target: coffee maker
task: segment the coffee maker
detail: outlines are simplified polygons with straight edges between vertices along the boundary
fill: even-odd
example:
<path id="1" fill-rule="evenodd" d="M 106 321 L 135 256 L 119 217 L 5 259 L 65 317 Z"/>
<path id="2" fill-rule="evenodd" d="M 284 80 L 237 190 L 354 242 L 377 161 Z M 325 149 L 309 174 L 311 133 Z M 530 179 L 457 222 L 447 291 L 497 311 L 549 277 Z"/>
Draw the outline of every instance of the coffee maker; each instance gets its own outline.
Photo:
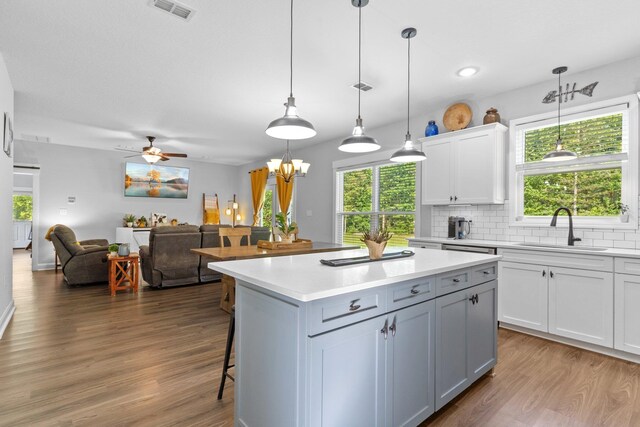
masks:
<path id="1" fill-rule="evenodd" d="M 469 219 L 468 221 L 465 217 L 451 216 L 448 219 L 448 238 L 457 239 L 465 239 L 470 232 L 471 225 Z"/>

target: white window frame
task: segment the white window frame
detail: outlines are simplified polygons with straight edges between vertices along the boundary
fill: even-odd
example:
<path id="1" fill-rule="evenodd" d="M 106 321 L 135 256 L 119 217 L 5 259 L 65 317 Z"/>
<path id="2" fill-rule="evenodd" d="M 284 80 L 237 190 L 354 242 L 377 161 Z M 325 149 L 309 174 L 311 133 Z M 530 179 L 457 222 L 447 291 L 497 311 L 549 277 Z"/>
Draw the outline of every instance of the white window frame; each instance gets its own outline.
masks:
<path id="1" fill-rule="evenodd" d="M 638 125 L 639 121 L 638 110 L 638 102 L 640 92 L 636 95 L 626 96 L 565 109 L 562 114 L 561 124 L 567 123 L 601 115 L 614 114 L 626 108 L 628 116 L 628 155 L 622 154 L 616 154 L 609 156 L 602 156 L 602 160 L 610 161 L 610 165 L 622 165 L 622 202 L 630 207 L 630 218 L 628 223 L 622 223 L 618 217 L 573 217 L 574 228 L 638 229 Z M 519 139 L 523 137 L 524 131 L 557 123 L 557 113 L 553 112 L 547 113 L 511 120 L 509 128 L 510 135 L 509 154 L 509 226 L 524 227 L 532 227 L 549 226 L 551 217 L 547 216 L 528 217 L 523 215 L 524 209 L 524 186 L 523 171 L 517 169 L 517 155 Z M 549 167 L 568 169 L 589 163 L 587 158 L 578 159 L 557 164 L 549 164 Z M 562 218 L 558 225 L 564 227 L 568 226 L 568 220 Z M 604 164 L 599 166 L 595 165 L 591 169 L 605 168 Z M 524 167 L 528 169 L 534 165 L 529 165 Z"/>
<path id="2" fill-rule="evenodd" d="M 276 220 L 275 215 L 280 212 L 280 209 L 277 192 L 277 181 L 275 177 L 270 176 L 267 180 L 265 187 L 272 190 L 272 225 L 274 225 Z M 289 207 L 289 220 L 292 222 L 296 222 L 296 218 L 297 188 L 297 179 L 306 179 L 303 177 L 295 177 L 294 180 L 294 184 L 291 203 Z M 260 213 L 260 226 L 263 226 L 262 211 Z"/>
<path id="3" fill-rule="evenodd" d="M 345 214 L 337 210 L 341 207 L 341 188 L 338 173 L 350 170 L 355 170 L 380 165 L 387 165 L 391 163 L 389 159 L 398 150 L 394 149 L 356 156 L 334 161 L 333 166 L 333 234 L 334 243 L 341 243 L 340 237 L 342 233 L 338 219 L 339 215 Z M 383 212 L 386 214 L 414 214 L 414 233 L 417 237 L 421 229 L 421 217 L 420 213 L 421 199 L 421 184 L 422 162 L 416 162 L 415 191 L 416 191 L 415 202 L 415 211 L 411 212 Z M 358 215 L 364 213 L 354 213 Z"/>

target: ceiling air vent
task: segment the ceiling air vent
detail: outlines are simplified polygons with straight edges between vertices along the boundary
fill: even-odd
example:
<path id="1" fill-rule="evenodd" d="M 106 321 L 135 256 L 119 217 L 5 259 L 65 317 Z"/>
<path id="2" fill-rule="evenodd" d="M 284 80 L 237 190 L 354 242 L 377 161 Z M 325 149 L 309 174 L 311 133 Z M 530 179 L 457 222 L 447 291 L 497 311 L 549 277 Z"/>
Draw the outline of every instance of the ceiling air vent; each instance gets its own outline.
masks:
<path id="1" fill-rule="evenodd" d="M 191 19 L 195 12 L 194 10 L 183 4 L 176 2 L 168 0 L 150 0 L 149 5 L 187 21 Z"/>
<path id="2" fill-rule="evenodd" d="M 355 89 L 360 90 L 363 92 L 369 91 L 370 90 L 374 88 L 370 85 L 366 83 L 361 81 L 360 83 L 356 83 L 351 86 L 352 87 Z"/>

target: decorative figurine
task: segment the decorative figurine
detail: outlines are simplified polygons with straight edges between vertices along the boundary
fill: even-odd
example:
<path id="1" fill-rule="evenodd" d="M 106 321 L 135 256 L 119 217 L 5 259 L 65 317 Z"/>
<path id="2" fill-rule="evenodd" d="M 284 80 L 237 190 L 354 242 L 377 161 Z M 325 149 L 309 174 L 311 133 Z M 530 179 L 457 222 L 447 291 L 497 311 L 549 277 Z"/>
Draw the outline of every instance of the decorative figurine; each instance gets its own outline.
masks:
<path id="1" fill-rule="evenodd" d="M 439 134 L 439 130 L 434 120 L 430 120 L 425 130 L 425 135 L 426 137 L 438 135 Z"/>

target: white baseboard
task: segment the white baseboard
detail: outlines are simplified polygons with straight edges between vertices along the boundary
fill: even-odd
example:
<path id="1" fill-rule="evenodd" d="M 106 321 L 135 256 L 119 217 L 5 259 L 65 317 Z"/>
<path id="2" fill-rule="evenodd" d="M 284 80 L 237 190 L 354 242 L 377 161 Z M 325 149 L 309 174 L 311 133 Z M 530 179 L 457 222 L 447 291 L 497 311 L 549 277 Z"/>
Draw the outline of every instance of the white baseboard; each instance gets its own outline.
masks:
<path id="1" fill-rule="evenodd" d="M 54 263 L 45 263 L 41 264 L 37 264 L 35 271 L 53 270 L 55 267 Z"/>
<path id="2" fill-rule="evenodd" d="M 16 308 L 13 300 L 12 300 L 0 317 L 0 340 L 2 337 L 4 332 L 10 321 L 11 320 Z"/>
<path id="3" fill-rule="evenodd" d="M 501 321 L 499 327 L 535 336 L 541 338 L 557 342 L 571 346 L 617 358 L 640 364 L 640 355 L 637 355 L 615 349 L 584 342 L 547 333 L 533 330 L 523 327 L 506 323 Z"/>

